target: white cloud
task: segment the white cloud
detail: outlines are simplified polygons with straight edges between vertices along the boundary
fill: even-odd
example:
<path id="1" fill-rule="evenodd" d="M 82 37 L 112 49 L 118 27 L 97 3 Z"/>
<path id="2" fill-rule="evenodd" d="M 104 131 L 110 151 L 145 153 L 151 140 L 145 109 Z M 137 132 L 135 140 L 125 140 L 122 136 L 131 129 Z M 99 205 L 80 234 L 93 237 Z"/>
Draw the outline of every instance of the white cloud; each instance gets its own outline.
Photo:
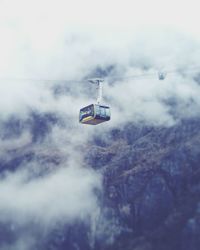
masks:
<path id="1" fill-rule="evenodd" d="M 184 68 L 199 64 L 199 57 L 200 47 L 198 41 L 198 28 L 195 22 L 195 17 L 197 18 L 196 2 L 172 1 L 165 2 L 155 0 L 150 3 L 143 1 L 100 1 L 57 1 L 28 1 L 22 0 L 16 1 L 1 1 L 0 29 L 1 33 L 0 50 L 1 55 L 0 62 L 0 76 L 13 79 L 8 81 L 1 78 L 0 85 L 0 110 L 1 118 L 5 119 L 14 112 L 24 117 L 31 108 L 42 112 L 49 111 L 60 112 L 64 115 L 70 115 L 76 121 L 78 108 L 87 104 L 87 100 L 83 94 L 84 84 L 74 84 L 75 96 L 66 95 L 56 100 L 48 88 L 56 83 L 52 82 L 47 83 L 32 81 L 16 81 L 15 78 L 45 79 L 81 79 L 97 66 L 106 67 L 110 65 L 117 65 L 118 69 L 115 74 L 129 75 L 139 72 L 143 73 L 143 65 L 149 66 L 155 74 L 159 68 L 169 70 L 179 67 Z M 141 81 L 135 83 L 124 81 L 120 81 L 121 86 L 115 86 L 108 90 L 109 101 L 114 104 L 113 111 L 113 118 L 116 122 L 123 109 L 123 114 L 130 120 L 132 116 L 137 117 L 143 116 L 147 120 L 154 121 L 158 118 L 158 124 L 172 119 L 168 113 L 168 108 L 160 100 L 170 92 L 173 97 L 179 95 L 170 85 L 174 79 L 167 82 L 168 88 L 166 84 L 162 84 L 166 91 L 155 95 L 161 85 L 159 82 Z M 120 112 L 114 107 L 121 105 Z M 123 91 L 124 95 L 118 95 L 118 91 Z M 193 80 L 187 79 L 188 85 Z M 194 88 L 193 83 L 187 88 Z M 176 86 L 182 84 L 175 82 Z M 163 118 L 159 119 L 161 112 Z M 188 35 L 182 35 L 181 31 Z M 194 89 L 198 91 L 198 85 Z M 196 37 L 196 41 L 191 38 Z"/>
<path id="2" fill-rule="evenodd" d="M 31 171 L 45 167 L 34 160 L 30 165 L 24 165 L 14 173 L 2 177 L 0 184 L 0 220 L 17 220 L 21 223 L 35 219 L 45 224 L 63 219 L 67 221 L 84 217 L 96 210 L 97 206 L 94 188 L 101 188 L 101 177 L 90 169 L 84 168 L 84 159 L 81 151 L 93 135 L 127 122 L 145 123 L 157 125 L 172 125 L 180 118 L 199 114 L 200 101 L 199 103 L 200 85 L 193 79 L 195 72 L 187 71 L 187 68 L 200 64 L 199 55 L 200 49 L 198 24 L 199 14 L 194 1 L 187 2 L 181 1 L 152 1 L 148 3 L 144 1 L 72 1 L 27 1 L 23 0 L 15 1 L 8 0 L 0 2 L 0 30 L 1 34 L 0 47 L 0 120 L 6 120 L 13 115 L 24 119 L 28 118 L 30 109 L 40 113 L 53 112 L 59 115 L 66 126 L 54 125 L 43 144 L 35 144 L 32 149 L 37 155 L 46 150 L 48 156 L 54 149 L 58 151 L 63 160 L 55 171 L 41 178 L 28 180 Z M 61 83 L 70 90 L 62 92 L 60 96 L 55 97 L 52 90 L 59 83 L 52 81 L 35 81 L 29 79 L 81 79 L 91 73 L 97 67 L 106 68 L 114 65 L 113 75 L 127 76 L 146 73 L 153 73 L 155 77 L 140 79 L 125 79 L 111 83 L 111 77 L 104 86 L 105 94 L 104 102 L 111 106 L 112 118 L 110 122 L 96 127 L 83 126 L 78 123 L 79 108 L 93 102 L 96 97 L 86 92 L 95 93 L 95 87 L 83 82 L 78 82 Z M 31 136 L 30 132 L 23 132 L 21 137 L 14 140 L 1 140 L 1 148 L 3 153 L 21 146 L 25 147 L 31 144 Z M 168 70 L 179 69 L 183 70 L 172 74 L 168 74 L 164 81 L 159 81 L 156 74 L 159 69 Z M 175 119 L 171 107 L 165 103 L 173 98 L 177 102 Z M 29 80 L 16 80 L 16 78 L 28 78 Z M 2 78 L 11 78 L 6 80 Z"/>
<path id="3" fill-rule="evenodd" d="M 200 48 L 198 42 L 184 35 L 174 32 L 157 31 L 147 32 L 145 35 L 140 32 L 136 32 L 125 36 L 121 44 L 121 37 L 114 33 L 112 39 L 109 35 L 105 39 L 98 35 L 94 36 L 90 33 L 83 38 L 79 33 L 70 34 L 64 29 L 62 32 L 62 38 L 55 48 L 49 47 L 47 57 L 41 62 L 34 59 L 41 58 L 41 50 L 35 50 L 35 58 L 29 57 L 33 52 L 34 41 L 30 41 L 31 45 L 25 57 L 30 64 L 25 76 L 35 79 L 45 79 L 45 74 L 47 79 L 80 79 L 88 74 L 98 66 L 105 68 L 111 65 L 116 66 L 115 74 L 125 76 L 147 73 L 154 74 L 154 78 L 140 79 L 123 79 L 109 87 L 105 84 L 104 88 L 106 91 L 105 95 L 107 99 L 113 106 L 113 121 L 117 122 L 119 115 L 124 115 L 124 121 L 131 121 L 131 117 L 134 117 L 133 121 L 139 121 L 141 116 L 147 121 L 155 123 L 158 117 L 158 124 L 164 123 L 168 120 L 171 125 L 173 122 L 173 118 L 169 113 L 168 107 L 164 104 L 162 100 L 168 97 L 178 98 L 182 94 L 180 99 L 187 104 L 188 98 L 194 98 L 198 105 L 197 94 L 200 88 L 194 81 L 192 71 L 184 76 L 179 72 L 167 76 L 166 80 L 162 82 L 157 80 L 157 71 L 160 69 L 168 70 L 181 69 L 187 74 L 187 69 L 199 64 L 199 54 Z M 95 96 L 86 96 L 84 91 L 90 88 L 89 83 L 81 82 L 78 83 L 74 82 L 68 83 L 68 87 L 72 90 L 73 94 L 69 92 L 57 98 L 52 95 L 52 89 L 57 83 L 52 81 L 48 82 L 30 80 L 22 81 L 13 80 L 1 81 L 0 87 L 1 93 L 0 106 L 1 118 L 6 118 L 13 113 L 19 115 L 26 116 L 28 111 L 31 109 L 41 112 L 57 112 L 64 116 L 70 116 L 73 122 L 77 123 L 78 112 L 79 108 L 94 101 Z M 13 74 L 12 69 L 15 66 L 11 64 L 10 69 L 11 75 Z M 190 95 L 182 93 L 187 88 Z M 23 62 L 19 60 L 19 64 L 23 68 Z M 144 70 L 143 67 L 149 67 L 149 71 Z M 55 61 L 48 54 L 54 55 Z M 34 77 L 30 77 L 34 73 Z"/>
<path id="4" fill-rule="evenodd" d="M 0 215 L 1 221 L 12 220 L 17 221 L 17 223 L 22 224 L 25 222 L 37 221 L 39 224 L 51 226 L 57 221 L 68 223 L 78 218 L 81 219 L 87 218 L 97 207 L 96 199 L 93 191 L 100 188 L 100 178 L 96 173 L 88 169 L 78 168 L 75 166 L 71 166 L 67 168 L 62 168 L 52 172 L 48 175 L 34 179 L 30 179 L 30 173 L 25 170 L 17 171 L 17 173 L 9 174 L 1 181 L 0 185 L 1 189 L 0 194 L 1 203 L 0 208 Z"/>

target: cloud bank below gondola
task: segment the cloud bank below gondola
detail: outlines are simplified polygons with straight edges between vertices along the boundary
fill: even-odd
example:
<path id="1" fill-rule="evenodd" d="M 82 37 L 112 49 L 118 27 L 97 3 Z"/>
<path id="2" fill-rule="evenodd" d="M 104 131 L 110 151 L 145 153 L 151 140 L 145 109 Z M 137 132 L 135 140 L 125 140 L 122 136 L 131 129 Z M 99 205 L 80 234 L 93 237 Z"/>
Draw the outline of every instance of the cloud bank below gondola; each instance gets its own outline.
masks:
<path id="1" fill-rule="evenodd" d="M 47 175 L 34 178 L 31 175 L 30 168 L 18 170 L 16 173 L 10 174 L 7 173 L 0 184 L 1 188 L 0 195 L 2 202 L 0 206 L 0 217 L 1 221 L 15 221 L 18 225 L 22 225 L 33 222 L 41 225 L 48 226 L 50 230 L 55 224 L 55 222 L 66 223 L 73 223 L 74 220 L 83 220 L 91 215 L 97 208 L 96 198 L 93 192 L 96 189 L 100 188 L 100 178 L 96 173 L 88 169 L 80 168 L 73 165 L 73 167 L 63 167 L 56 171 L 53 171 Z M 34 167 L 38 169 L 38 164 Z"/>

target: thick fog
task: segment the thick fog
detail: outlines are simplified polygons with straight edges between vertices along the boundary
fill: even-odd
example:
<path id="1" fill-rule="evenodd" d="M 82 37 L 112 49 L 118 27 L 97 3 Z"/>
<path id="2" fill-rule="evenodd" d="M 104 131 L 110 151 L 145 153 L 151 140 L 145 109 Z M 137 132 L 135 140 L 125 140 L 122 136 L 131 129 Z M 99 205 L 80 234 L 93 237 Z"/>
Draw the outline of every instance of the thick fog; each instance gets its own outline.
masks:
<path id="1" fill-rule="evenodd" d="M 12 172 L 8 169 L 2 174 L 0 182 L 0 218 L 1 222 L 12 221 L 21 224 L 29 223 L 34 220 L 48 227 L 59 221 L 71 222 L 77 219 L 86 219 L 98 211 L 98 203 L 95 190 L 101 190 L 101 174 L 89 168 L 85 164 L 79 146 L 86 145 L 93 135 L 130 122 L 137 124 L 148 124 L 158 126 L 172 126 L 184 118 L 199 116 L 200 104 L 200 91 L 198 66 L 200 66 L 200 46 L 198 32 L 191 20 L 183 22 L 185 16 L 191 17 L 187 4 L 182 3 L 183 7 L 178 20 L 175 9 L 179 8 L 178 0 L 173 8 L 172 1 L 162 6 L 157 0 L 146 7 L 145 0 L 140 4 L 129 1 L 110 2 L 84 1 L 50 1 L 0 1 L 0 106 L 1 136 L 0 155 L 5 161 L 11 158 L 9 151 L 26 150 L 31 146 L 36 154 L 49 154 L 56 153 L 63 159 L 58 165 L 57 169 L 49 165 L 48 173 L 36 178 L 34 172 L 38 173 L 44 168 L 43 164 L 35 160 L 30 163 L 24 162 L 17 171 Z M 90 86 L 85 79 L 100 76 L 106 79 L 103 87 L 104 103 L 111 106 L 112 118 L 110 122 L 97 127 L 89 127 L 78 124 L 78 113 L 80 108 L 94 102 L 97 94 L 94 85 Z M 41 114 L 50 113 L 59 116 L 59 122 L 54 125 L 44 140 L 40 143 L 32 144 L 33 135 L 28 127 L 24 127 L 23 132 L 18 135 L 5 137 L 3 124 L 13 117 L 26 123 L 33 112 Z M 25 242 L 20 239 L 16 244 L 16 249 L 28 249 L 29 240 Z M 158 80 L 158 74 L 160 70 L 169 72 L 163 81 Z M 5 246 L 5 249 L 15 249 L 9 246 Z M 193 15 L 197 14 L 194 7 Z M 145 74 L 149 76 L 136 77 Z"/>

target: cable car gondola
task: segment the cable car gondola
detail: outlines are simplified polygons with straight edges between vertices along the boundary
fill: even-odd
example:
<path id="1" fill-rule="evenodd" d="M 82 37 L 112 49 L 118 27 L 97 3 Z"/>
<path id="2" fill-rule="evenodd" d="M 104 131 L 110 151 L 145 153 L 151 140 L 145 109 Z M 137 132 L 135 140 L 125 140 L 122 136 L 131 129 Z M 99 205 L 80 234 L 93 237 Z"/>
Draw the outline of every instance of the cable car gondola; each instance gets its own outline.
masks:
<path id="1" fill-rule="evenodd" d="M 88 81 L 95 83 L 98 85 L 99 95 L 97 100 L 97 104 L 92 104 L 80 109 L 79 120 L 80 123 L 85 124 L 96 125 L 110 120 L 111 115 L 110 113 L 110 109 L 108 106 L 102 105 L 100 103 L 102 96 L 102 88 L 101 84 L 103 80 L 101 79 L 93 79 Z"/>
<path id="2" fill-rule="evenodd" d="M 161 80 L 165 80 L 166 76 L 166 72 L 159 71 L 158 74 L 158 79 Z"/>
<path id="3" fill-rule="evenodd" d="M 84 124 L 87 124 L 96 125 L 103 122 L 111 120 L 110 119 L 110 108 L 107 106 L 96 104 L 92 104 L 90 105 L 85 107 L 80 110 L 80 114 L 79 121 Z"/>

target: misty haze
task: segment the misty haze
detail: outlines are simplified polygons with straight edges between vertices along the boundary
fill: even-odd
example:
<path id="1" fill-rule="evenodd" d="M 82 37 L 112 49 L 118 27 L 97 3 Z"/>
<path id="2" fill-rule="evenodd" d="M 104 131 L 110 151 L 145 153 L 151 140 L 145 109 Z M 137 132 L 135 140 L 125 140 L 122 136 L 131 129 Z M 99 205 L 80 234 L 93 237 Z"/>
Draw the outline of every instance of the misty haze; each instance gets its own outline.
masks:
<path id="1" fill-rule="evenodd" d="M 200 53 L 199 12 L 195 1 L 185 2 L 177 0 L 165 2 L 154 0 L 148 3 L 143 0 L 139 2 L 127 0 L 121 1 L 71 0 L 29 0 L 1 0 L 0 5 L 0 195 L 0 250 L 200 250 L 200 244 Z M 97 116 L 100 108 L 105 111 L 104 118 Z M 81 119 L 81 115 L 85 117 L 85 123 Z M 103 80 L 101 86 L 97 79 Z"/>

